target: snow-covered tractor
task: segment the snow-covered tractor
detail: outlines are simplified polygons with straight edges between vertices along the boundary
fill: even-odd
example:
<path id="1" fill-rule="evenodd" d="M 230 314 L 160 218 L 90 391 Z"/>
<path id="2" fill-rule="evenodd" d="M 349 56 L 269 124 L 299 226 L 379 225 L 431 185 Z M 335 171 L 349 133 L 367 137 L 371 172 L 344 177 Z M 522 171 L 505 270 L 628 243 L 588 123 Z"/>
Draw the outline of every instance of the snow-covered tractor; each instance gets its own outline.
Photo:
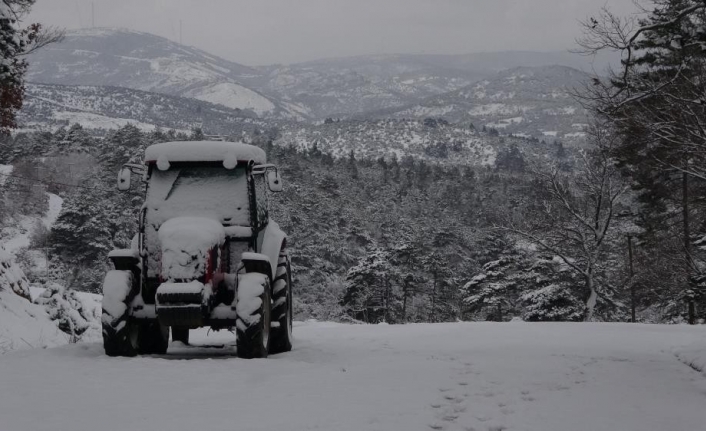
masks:
<path id="1" fill-rule="evenodd" d="M 237 352 L 240 357 L 258 358 L 292 349 L 292 280 L 285 234 L 269 216 L 269 194 L 282 191 L 282 183 L 276 166 L 267 163 L 264 150 L 237 142 L 201 142 L 175 142 L 152 145 L 146 149 L 144 165 L 126 164 L 118 175 L 118 188 L 123 191 L 131 189 L 131 174 L 140 173 L 146 184 L 146 197 L 139 216 L 139 231 L 130 249 L 113 251 L 108 255 L 116 268 L 107 274 L 103 285 L 102 324 L 104 348 L 108 356 L 133 356 L 139 354 L 164 354 L 168 349 L 170 327 L 173 340 L 188 343 L 190 329 L 209 327 L 215 330 L 235 328 Z"/>

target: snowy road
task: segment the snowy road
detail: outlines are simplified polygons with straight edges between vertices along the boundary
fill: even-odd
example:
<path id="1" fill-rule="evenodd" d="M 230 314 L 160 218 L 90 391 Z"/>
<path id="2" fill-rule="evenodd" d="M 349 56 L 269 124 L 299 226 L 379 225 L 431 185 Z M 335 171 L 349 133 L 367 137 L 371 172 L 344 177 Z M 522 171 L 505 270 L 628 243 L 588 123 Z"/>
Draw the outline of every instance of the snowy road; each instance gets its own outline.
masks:
<path id="1" fill-rule="evenodd" d="M 213 347 L 233 339 L 229 333 L 191 338 L 212 347 L 171 346 L 168 356 L 116 359 L 105 357 L 99 344 L 81 344 L 51 349 L 22 351 L 0 356 L 0 431 L 223 430 L 329 430 L 333 431 L 396 430 L 468 430 L 483 431 L 516 430 L 557 431 L 706 431 L 706 381 L 703 376 L 677 360 L 670 350 L 706 337 L 703 327 L 596 324 L 459 324 L 387 326 L 348 326 L 320 323 L 297 325 L 295 351 L 263 360 L 244 360 L 234 357 L 230 347 Z"/>

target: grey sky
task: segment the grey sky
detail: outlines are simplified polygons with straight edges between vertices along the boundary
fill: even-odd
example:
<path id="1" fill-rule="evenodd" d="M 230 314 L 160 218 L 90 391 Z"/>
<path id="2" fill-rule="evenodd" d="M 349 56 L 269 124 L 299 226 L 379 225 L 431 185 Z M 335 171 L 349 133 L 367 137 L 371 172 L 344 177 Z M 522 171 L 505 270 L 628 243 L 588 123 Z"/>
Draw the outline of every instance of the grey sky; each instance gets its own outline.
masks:
<path id="1" fill-rule="evenodd" d="M 605 3 L 616 13 L 629 14 L 635 10 L 631 0 L 38 0 L 30 20 L 71 28 L 91 27 L 91 3 L 95 4 L 96 25 L 103 27 L 123 27 L 152 33 L 179 41 L 179 22 L 183 20 L 183 39 L 185 44 L 192 45 L 239 63 L 253 65 L 296 62 L 328 57 L 388 53 L 461 53 L 509 50 L 563 50 L 571 48 L 579 32 L 577 21 L 597 12 Z"/>

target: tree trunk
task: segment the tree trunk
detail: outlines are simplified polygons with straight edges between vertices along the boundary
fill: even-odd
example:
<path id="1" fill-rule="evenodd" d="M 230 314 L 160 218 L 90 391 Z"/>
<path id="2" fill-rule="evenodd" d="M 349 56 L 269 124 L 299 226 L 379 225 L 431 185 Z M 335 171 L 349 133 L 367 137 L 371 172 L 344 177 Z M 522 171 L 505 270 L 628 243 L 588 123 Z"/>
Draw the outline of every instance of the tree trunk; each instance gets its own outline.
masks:
<path id="1" fill-rule="evenodd" d="M 691 289 L 692 281 L 691 249 L 690 234 L 689 195 L 689 174 L 685 172 L 682 175 L 682 193 L 683 221 L 683 235 L 685 259 L 685 267 L 687 280 L 686 290 Z M 692 325 L 696 323 L 695 314 L 695 306 L 693 297 L 689 296 L 687 300 L 688 312 L 688 322 Z"/>
<path id="2" fill-rule="evenodd" d="M 589 269 L 586 275 L 586 287 L 589 292 L 589 296 L 586 302 L 586 306 L 587 312 L 585 319 L 586 323 L 592 321 L 597 300 L 597 293 L 595 289 L 593 277 L 593 268 L 589 268 Z"/>
<path id="3" fill-rule="evenodd" d="M 436 300 L 437 280 L 437 276 L 436 271 L 434 274 L 433 272 L 434 279 L 433 283 L 432 300 L 430 317 L 429 319 L 431 323 L 434 323 L 435 315 Z"/>
<path id="4" fill-rule="evenodd" d="M 634 323 L 636 322 L 636 297 L 634 277 L 633 254 L 632 235 L 627 235 L 628 241 L 629 261 L 630 277 L 629 281 L 630 285 L 631 309 L 631 322 Z"/>
<path id="5" fill-rule="evenodd" d="M 409 284 L 408 280 L 404 280 L 403 295 L 402 317 L 402 319 L 403 323 L 407 323 L 407 302 L 408 296 Z"/>

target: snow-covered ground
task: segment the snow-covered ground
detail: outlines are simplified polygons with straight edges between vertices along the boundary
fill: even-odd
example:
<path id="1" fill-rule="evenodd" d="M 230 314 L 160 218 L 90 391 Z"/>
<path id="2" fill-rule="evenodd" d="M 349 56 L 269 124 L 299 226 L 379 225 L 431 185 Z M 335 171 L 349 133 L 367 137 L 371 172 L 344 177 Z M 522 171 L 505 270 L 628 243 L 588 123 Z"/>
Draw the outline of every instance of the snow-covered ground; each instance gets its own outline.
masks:
<path id="1" fill-rule="evenodd" d="M 703 327 L 612 324 L 578 324 L 474 323 L 392 326 L 350 326 L 327 323 L 305 323 L 295 326 L 296 350 L 264 360 L 236 359 L 232 345 L 234 336 L 228 333 L 191 333 L 196 346 L 172 345 L 167 356 L 107 358 L 99 344 L 81 344 L 16 352 L 0 356 L 0 429 L 10 431 L 73 430 L 291 430 L 395 430 L 678 431 L 702 431 L 706 423 L 706 378 L 677 359 L 672 349 L 705 340 Z"/>
<path id="2" fill-rule="evenodd" d="M 5 239 L 0 239 L 0 244 L 8 253 L 13 254 L 22 247 L 28 247 L 30 242 L 29 238 L 38 219 L 34 217 L 22 217 L 19 221 L 18 225 L 14 226 L 9 226 L 2 229 Z M 49 208 L 46 214 L 40 219 L 46 228 L 50 229 L 60 214 L 63 202 L 63 199 L 57 195 L 51 193 L 47 193 L 49 197 Z"/>

